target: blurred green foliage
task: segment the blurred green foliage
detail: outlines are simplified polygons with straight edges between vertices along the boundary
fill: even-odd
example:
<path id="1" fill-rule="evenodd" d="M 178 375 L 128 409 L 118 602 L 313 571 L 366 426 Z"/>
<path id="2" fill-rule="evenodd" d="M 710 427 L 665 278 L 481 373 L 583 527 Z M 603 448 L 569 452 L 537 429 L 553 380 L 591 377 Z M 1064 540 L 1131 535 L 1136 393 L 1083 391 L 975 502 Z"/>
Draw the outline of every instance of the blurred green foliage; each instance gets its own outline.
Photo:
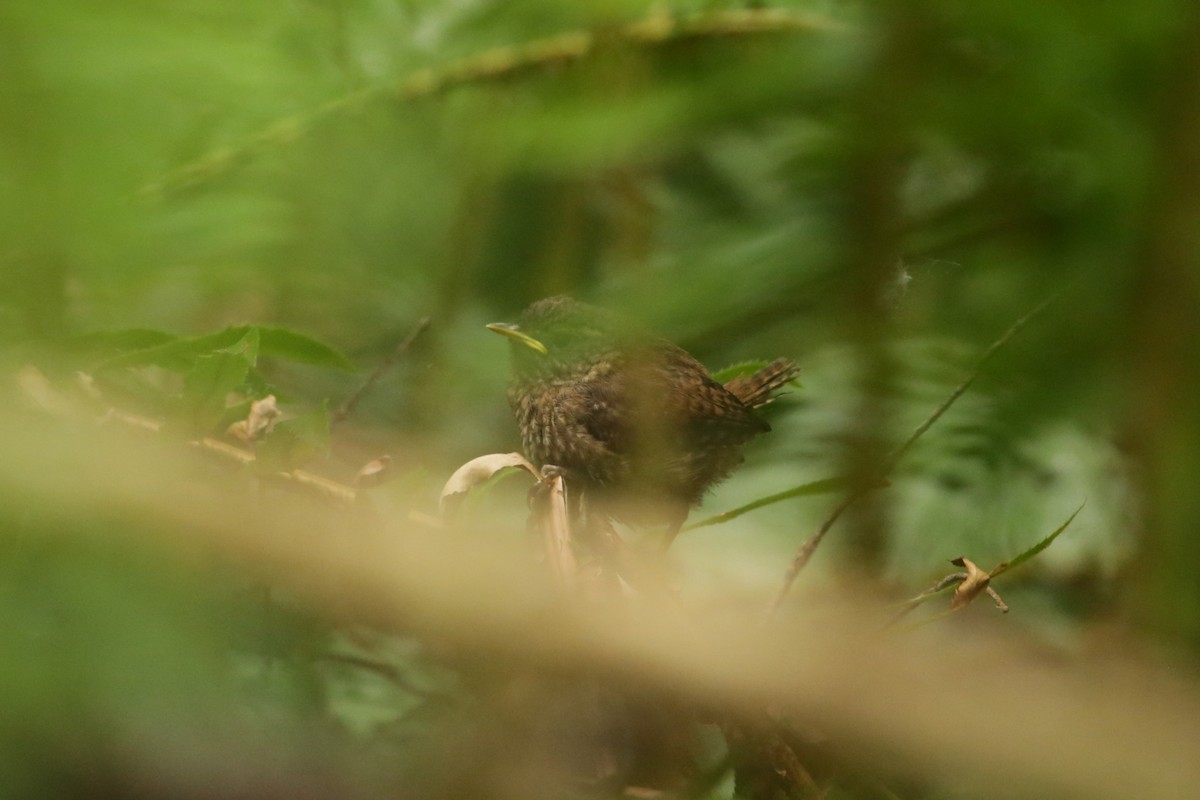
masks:
<path id="1" fill-rule="evenodd" d="M 822 565 L 915 592 L 963 552 L 982 565 L 1028 548 L 1087 500 L 1074 525 L 1022 573 L 1029 628 L 1060 638 L 1109 613 L 1190 652 L 1200 645 L 1200 505 L 1193 488 L 1200 466 L 1200 240 L 1200 65 L 1193 49 L 1200 15 L 1189 3 L 993 2 L 862 3 L 792 0 L 757 9 L 737 3 L 363 0 L 55 2 L 0 5 L 0 342 L 6 374 L 32 362 L 61 387 L 82 370 L 109 404 L 155 419 L 187 438 L 221 435 L 257 399 L 275 392 L 289 417 L 259 451 L 273 468 L 305 467 L 347 481 L 366 460 L 390 452 L 397 481 L 372 491 L 378 508 L 433 513 L 438 482 L 467 458 L 518 446 L 503 397 L 507 351 L 481 325 L 511 317 L 533 299 L 562 291 L 614 308 L 683 345 L 712 367 L 788 354 L 802 364 L 801 386 L 770 411 L 774 432 L 750 449 L 747 466 L 705 503 L 715 513 L 883 458 L 974 370 L 977 356 L 1012 323 L 1050 296 L 1057 299 L 981 370 L 978 382 L 900 461 L 889 488 L 821 552 Z M 99 744 L 134 753 L 160 715 L 189 720 L 170 747 L 187 750 L 216 731 L 258 742 L 256 724 L 295 734 L 273 750 L 284 773 L 310 748 L 346 748 L 347 730 L 395 735 L 370 740 L 386 754 L 405 751 L 431 729 L 412 711 L 461 700 L 461 687 L 413 688 L 366 668 L 314 666 L 344 643 L 338 633 L 239 584 L 214 586 L 155 551 L 105 547 L 105 521 L 75 536 L 49 535 L 8 495 L 0 516 L 0 718 L 6 720 L 0 777 L 16 797 L 76 793 L 106 782 Z M 794 500 L 682 537 L 685 591 L 718 595 L 731 580 L 772 591 L 790 553 L 829 511 L 819 498 Z M 348 425 L 327 420 L 424 316 L 432 323 L 364 395 Z M 450 685 L 415 642 L 388 640 L 389 660 Z M 207 706 L 259 710 L 209 729 Z"/>

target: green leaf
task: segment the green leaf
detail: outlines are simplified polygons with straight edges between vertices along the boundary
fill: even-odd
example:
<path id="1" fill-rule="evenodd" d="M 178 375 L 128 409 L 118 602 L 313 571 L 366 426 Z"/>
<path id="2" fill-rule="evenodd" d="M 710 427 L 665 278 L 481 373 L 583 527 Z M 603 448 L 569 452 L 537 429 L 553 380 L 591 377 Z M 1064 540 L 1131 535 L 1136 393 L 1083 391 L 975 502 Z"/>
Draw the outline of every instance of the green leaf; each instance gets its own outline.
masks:
<path id="1" fill-rule="evenodd" d="M 13 355 L 17 360 L 37 362 L 40 368 L 61 378 L 77 371 L 91 372 L 97 363 L 131 351 L 148 349 L 166 344 L 178 338 L 175 334 L 145 328 L 129 328 L 39 339 L 30 339 L 0 350 Z"/>
<path id="2" fill-rule="evenodd" d="M 993 578 L 1006 571 L 1010 570 L 1031 559 L 1047 548 L 1058 536 L 1066 530 L 1086 504 L 1086 500 L 1067 518 L 1065 522 L 1050 534 L 1034 545 L 1007 562 L 998 566 L 991 573 Z"/>
<path id="3" fill-rule="evenodd" d="M 740 377 L 752 375 L 770 364 L 769 360 L 750 360 L 729 365 L 710 374 L 713 380 L 723 384 Z M 794 378 L 788 384 L 798 387 L 802 385 Z"/>
<path id="4" fill-rule="evenodd" d="M 167 418 L 177 410 L 179 399 L 179 383 L 175 381 L 163 382 L 154 378 L 158 377 L 139 371 L 125 370 L 93 375 L 94 384 L 108 403 L 120 409 L 159 418 Z"/>
<path id="5" fill-rule="evenodd" d="M 100 372 L 121 368 L 156 366 L 178 372 L 187 372 L 195 366 L 199 357 L 237 346 L 255 327 L 246 325 L 228 327 L 216 333 L 193 337 L 183 337 L 109 358 L 95 366 L 95 372 Z"/>
<path id="6" fill-rule="evenodd" d="M 684 526 L 680 530 L 685 531 L 726 522 L 756 509 L 792 498 L 829 493 L 844 489 L 848 485 L 844 478 L 828 478 L 800 485 L 791 489 L 761 498 L 739 507 Z"/>
<path id="7" fill-rule="evenodd" d="M 94 332 L 59 339 L 53 342 L 54 346 L 64 351 L 95 359 L 137 350 L 142 350 L 162 346 L 178 339 L 178 335 L 159 330 L 140 328 L 130 328 Z"/>
<path id="8" fill-rule="evenodd" d="M 1067 529 L 1086 503 L 1083 503 L 1069 516 L 1064 523 L 1043 539 L 1007 562 L 1001 563 L 990 572 L 990 581 L 1007 571 L 1029 560 L 1044 550 L 1062 533 Z M 949 576 L 934 587 L 897 604 L 898 612 L 892 623 L 898 622 L 905 615 L 925 601 L 956 589 L 958 583 L 950 579 L 955 576 Z M 946 616 L 955 609 L 951 609 L 928 619 L 923 620 L 910 627 L 914 628 L 922 626 Z"/>
<path id="9" fill-rule="evenodd" d="M 726 383 L 735 378 L 753 374 L 758 371 L 767 366 L 770 362 L 766 360 L 750 360 L 729 365 L 710 374 L 714 381 L 721 383 Z"/>
<path id="10" fill-rule="evenodd" d="M 193 368 L 198 358 L 234 346 L 252 331 L 258 332 L 259 340 L 259 352 L 263 355 L 291 361 L 353 372 L 355 367 L 346 357 L 334 349 L 308 336 L 282 328 L 263 326 L 242 325 L 229 327 L 215 333 L 192 337 L 176 337 L 152 331 L 127 331 L 114 338 L 115 342 L 146 345 L 108 358 L 94 367 L 97 372 L 129 367 L 156 366 L 178 372 L 185 372 Z"/>
<path id="11" fill-rule="evenodd" d="M 329 424 L 328 401 L 323 401 L 319 407 L 311 412 L 277 422 L 256 449 L 257 462 L 261 469 L 268 471 L 286 471 L 297 468 L 329 450 Z"/>
<path id="12" fill-rule="evenodd" d="M 154 329 L 138 328 L 131 328 L 103 331 L 97 331 L 73 337 L 63 342 L 86 348 L 106 348 L 111 350 L 122 351 L 141 349 L 162 345 L 179 338 L 176 334 Z"/>
<path id="13" fill-rule="evenodd" d="M 210 434 L 226 412 L 227 398 L 230 393 L 243 387 L 249 372 L 257 360 L 259 337 L 257 329 L 251 328 L 239 341 L 214 353 L 198 356 L 192 369 L 185 375 L 183 392 L 180 401 L 181 418 L 187 426 L 191 435 L 200 436 Z"/>
<path id="14" fill-rule="evenodd" d="M 353 371 L 357 368 L 342 354 L 324 343 L 300 333 L 283 328 L 260 326 L 262 354 L 290 361 L 346 371 Z"/>

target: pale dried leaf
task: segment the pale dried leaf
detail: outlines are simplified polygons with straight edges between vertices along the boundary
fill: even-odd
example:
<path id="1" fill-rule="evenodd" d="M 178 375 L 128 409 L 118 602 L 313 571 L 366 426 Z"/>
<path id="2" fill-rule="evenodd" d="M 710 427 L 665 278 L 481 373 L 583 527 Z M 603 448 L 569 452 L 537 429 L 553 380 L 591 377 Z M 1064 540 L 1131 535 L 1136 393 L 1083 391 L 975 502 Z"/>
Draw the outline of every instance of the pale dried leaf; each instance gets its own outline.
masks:
<path id="1" fill-rule="evenodd" d="M 990 573 L 982 570 L 972 561 L 964 557 L 954 559 L 951 563 L 966 568 L 967 577 L 959 584 L 954 593 L 951 604 L 951 609 L 956 610 L 970 603 L 974 598 L 987 589 L 991 578 Z"/>
<path id="2" fill-rule="evenodd" d="M 365 464 L 357 473 L 354 482 L 355 486 L 362 488 L 377 486 L 385 481 L 390 477 L 392 460 L 389 455 L 383 455 Z"/>
<path id="3" fill-rule="evenodd" d="M 247 444 L 257 441 L 270 430 L 281 415 L 274 395 L 269 395 L 252 403 L 247 418 L 234 423 L 229 426 L 228 431 L 234 437 Z"/>
<path id="4" fill-rule="evenodd" d="M 74 406 L 68 398 L 56 389 L 49 379 L 39 370 L 31 365 L 25 365 L 17 372 L 16 379 L 17 384 L 27 402 L 39 409 L 61 417 L 74 412 Z"/>
<path id="5" fill-rule="evenodd" d="M 499 454 L 489 454 L 475 458 L 459 467 L 446 482 L 441 491 L 439 502 L 444 512 L 448 498 L 466 493 L 475 487 L 487 481 L 499 472 L 514 468 L 523 468 L 536 478 L 540 479 L 537 469 L 518 452 Z"/>
<path id="6" fill-rule="evenodd" d="M 575 579 L 577 568 L 571 546 L 571 538 L 567 510 L 565 482 L 563 476 L 559 474 L 550 479 L 549 490 L 546 500 L 547 506 L 541 522 L 544 530 L 547 561 L 556 581 L 563 587 L 571 585 Z"/>
<path id="7" fill-rule="evenodd" d="M 87 373 L 78 370 L 75 374 L 77 384 L 82 391 L 89 399 L 99 401 L 103 400 L 103 396 L 96 384 L 94 377 Z"/>

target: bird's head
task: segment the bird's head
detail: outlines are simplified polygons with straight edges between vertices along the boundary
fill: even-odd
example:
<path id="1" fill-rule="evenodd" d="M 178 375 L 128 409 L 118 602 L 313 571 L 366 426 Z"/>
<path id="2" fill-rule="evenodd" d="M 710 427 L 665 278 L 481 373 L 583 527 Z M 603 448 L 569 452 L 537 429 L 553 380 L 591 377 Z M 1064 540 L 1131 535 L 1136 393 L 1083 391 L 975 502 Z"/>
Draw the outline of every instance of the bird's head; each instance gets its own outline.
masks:
<path id="1" fill-rule="evenodd" d="M 567 377 L 589 369 L 591 365 L 620 349 L 621 326 L 610 314 L 592 306 L 577 302 L 566 296 L 554 296 L 537 301 L 522 312 L 516 323 L 491 323 L 487 328 L 510 339 L 515 373 L 519 379 L 534 379 Z"/>

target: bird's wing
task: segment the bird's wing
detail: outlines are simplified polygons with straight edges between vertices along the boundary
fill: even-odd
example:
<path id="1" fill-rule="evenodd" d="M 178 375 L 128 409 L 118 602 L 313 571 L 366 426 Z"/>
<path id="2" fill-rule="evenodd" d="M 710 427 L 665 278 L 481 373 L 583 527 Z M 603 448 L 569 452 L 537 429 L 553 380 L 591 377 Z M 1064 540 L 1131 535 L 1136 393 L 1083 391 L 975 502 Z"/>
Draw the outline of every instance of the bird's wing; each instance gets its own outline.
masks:
<path id="1" fill-rule="evenodd" d="M 713 445 L 740 444 L 755 435 L 770 430 L 769 426 L 728 389 L 710 378 L 704 367 L 686 351 L 674 346 L 663 346 L 641 357 L 612 359 L 582 382 L 586 407 L 581 415 L 589 435 L 612 453 L 629 455 L 639 448 L 662 450 L 662 455 Z"/>
<path id="2" fill-rule="evenodd" d="M 782 358 L 774 361 L 752 374 L 735 377 L 724 384 L 725 388 L 733 394 L 748 408 L 759 408 L 772 402 L 777 391 L 796 377 L 799 372 L 798 366 L 789 359 Z"/>
<path id="3" fill-rule="evenodd" d="M 663 369 L 667 376 L 683 373 L 692 376 L 686 381 L 668 381 L 668 390 L 671 394 L 667 405 L 679 409 L 679 423 L 686 432 L 702 439 L 714 439 L 719 443 L 737 443 L 770 429 L 769 425 L 757 415 L 733 393 L 709 376 L 706 369 L 692 356 L 680 348 L 672 347 L 664 354 Z"/>

